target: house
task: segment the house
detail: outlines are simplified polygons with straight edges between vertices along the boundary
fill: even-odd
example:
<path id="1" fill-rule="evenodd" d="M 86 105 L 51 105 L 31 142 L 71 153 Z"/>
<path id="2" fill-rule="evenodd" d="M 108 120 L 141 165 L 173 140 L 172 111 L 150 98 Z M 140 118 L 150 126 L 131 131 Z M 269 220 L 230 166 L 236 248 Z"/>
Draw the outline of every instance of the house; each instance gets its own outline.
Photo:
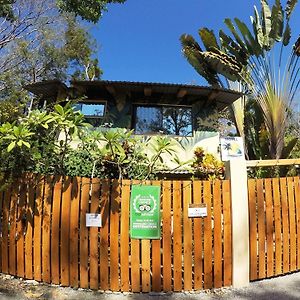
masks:
<path id="1" fill-rule="evenodd" d="M 51 102 L 62 101 L 66 99 L 80 99 L 76 107 L 81 110 L 86 117 L 86 120 L 94 126 L 98 126 L 105 123 L 110 123 L 115 127 L 120 127 L 134 130 L 135 134 L 144 135 L 167 134 L 179 140 L 183 138 L 191 142 L 192 148 L 197 144 L 201 146 L 206 150 L 218 156 L 219 135 L 215 132 L 199 132 L 198 118 L 213 109 L 220 111 L 240 97 L 241 93 L 235 91 L 213 87 L 206 87 L 194 85 L 182 84 L 139 82 L 113 81 L 102 80 L 100 81 L 72 81 L 69 87 L 60 81 L 43 81 L 26 86 L 26 89 L 38 97 L 41 106 Z M 185 156 L 191 156 L 185 154 L 181 154 Z"/>

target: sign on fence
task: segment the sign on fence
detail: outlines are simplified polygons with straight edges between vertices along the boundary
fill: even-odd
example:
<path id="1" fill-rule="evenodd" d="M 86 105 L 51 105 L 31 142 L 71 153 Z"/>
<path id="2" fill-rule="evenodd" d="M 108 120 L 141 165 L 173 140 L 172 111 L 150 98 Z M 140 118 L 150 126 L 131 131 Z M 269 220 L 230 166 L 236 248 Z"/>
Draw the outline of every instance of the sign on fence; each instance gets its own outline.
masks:
<path id="1" fill-rule="evenodd" d="M 102 223 L 101 214 L 93 213 L 87 213 L 86 216 L 86 227 L 101 227 L 102 225 Z"/>
<path id="2" fill-rule="evenodd" d="M 131 238 L 136 239 L 160 239 L 161 232 L 160 231 L 160 186 L 138 185 L 133 185 L 132 188 L 130 202 L 130 232 Z"/>

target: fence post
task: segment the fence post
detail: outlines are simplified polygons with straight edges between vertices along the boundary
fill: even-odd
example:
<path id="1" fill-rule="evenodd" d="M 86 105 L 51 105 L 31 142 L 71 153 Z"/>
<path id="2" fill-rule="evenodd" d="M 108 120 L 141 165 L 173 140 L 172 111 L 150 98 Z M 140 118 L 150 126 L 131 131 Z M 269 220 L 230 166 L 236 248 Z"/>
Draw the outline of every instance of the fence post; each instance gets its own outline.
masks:
<path id="1" fill-rule="evenodd" d="M 248 199 L 247 176 L 246 160 L 242 159 L 232 159 L 226 163 L 226 178 L 230 179 L 231 193 L 232 217 L 232 281 L 233 287 L 242 287 L 249 284 L 249 266 L 250 262 L 249 257 L 249 218 Z"/>

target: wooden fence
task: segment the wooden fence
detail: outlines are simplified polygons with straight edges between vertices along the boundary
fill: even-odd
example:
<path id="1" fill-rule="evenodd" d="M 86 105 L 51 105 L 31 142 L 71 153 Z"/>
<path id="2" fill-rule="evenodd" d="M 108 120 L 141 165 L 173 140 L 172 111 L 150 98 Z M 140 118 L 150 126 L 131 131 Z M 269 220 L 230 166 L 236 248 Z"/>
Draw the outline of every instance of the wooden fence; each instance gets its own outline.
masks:
<path id="1" fill-rule="evenodd" d="M 299 177 L 290 177 L 286 178 L 248 179 L 248 188 L 250 231 L 250 279 L 253 280 L 271 277 L 276 275 L 285 274 L 296 270 L 300 270 L 300 181 Z"/>
<path id="2" fill-rule="evenodd" d="M 232 271 L 230 186 L 228 181 L 153 181 L 145 184 L 161 185 L 162 236 L 160 240 L 145 240 L 129 239 L 129 209 L 130 193 L 132 182 L 127 180 L 123 182 L 83 178 L 27 176 L 16 181 L 0 193 L 1 226 L 0 253 L 0 271 L 12 275 L 65 286 L 117 291 L 131 291 L 136 292 L 193 290 L 231 285 Z M 206 203 L 208 208 L 208 216 L 204 218 L 189 218 L 187 213 L 189 203 Z M 102 214 L 102 228 L 85 226 L 85 217 L 88 212 L 93 213 L 97 212 Z"/>

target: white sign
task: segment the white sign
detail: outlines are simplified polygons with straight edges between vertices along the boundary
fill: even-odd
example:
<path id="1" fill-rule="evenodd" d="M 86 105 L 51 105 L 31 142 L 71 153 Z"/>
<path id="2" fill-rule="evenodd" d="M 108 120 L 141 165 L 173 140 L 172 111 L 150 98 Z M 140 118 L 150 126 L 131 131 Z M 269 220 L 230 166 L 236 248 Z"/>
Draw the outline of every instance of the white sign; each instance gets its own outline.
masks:
<path id="1" fill-rule="evenodd" d="M 93 213 L 87 213 L 86 216 L 86 227 L 102 227 L 102 223 L 101 214 Z"/>
<path id="2" fill-rule="evenodd" d="M 240 137 L 226 137 L 220 139 L 221 147 L 221 153 L 222 161 L 226 161 L 237 158 L 241 158 L 245 157 L 244 150 L 243 139 Z"/>
<path id="3" fill-rule="evenodd" d="M 207 206 L 204 204 L 190 204 L 188 210 L 188 217 L 206 217 L 207 215 Z"/>

